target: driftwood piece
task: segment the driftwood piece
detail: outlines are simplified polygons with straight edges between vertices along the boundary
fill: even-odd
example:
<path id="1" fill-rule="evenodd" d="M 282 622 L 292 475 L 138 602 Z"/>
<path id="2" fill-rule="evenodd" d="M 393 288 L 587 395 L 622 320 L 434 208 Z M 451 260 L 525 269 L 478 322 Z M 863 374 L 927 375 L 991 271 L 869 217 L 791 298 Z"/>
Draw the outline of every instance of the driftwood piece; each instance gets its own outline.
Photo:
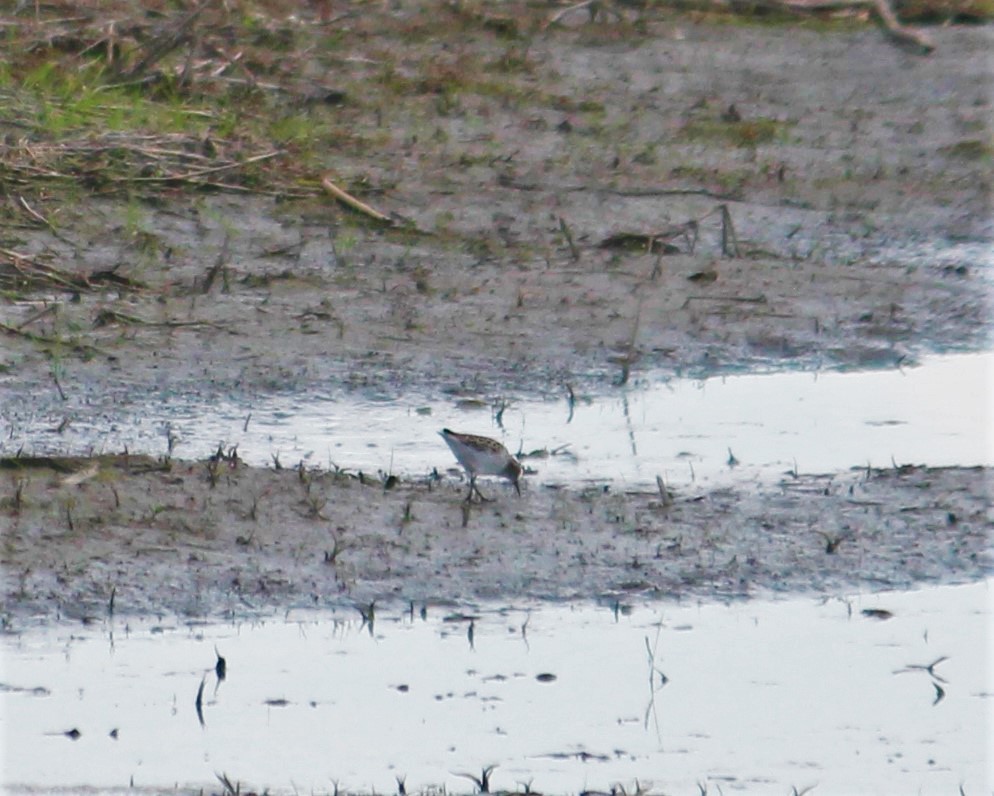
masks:
<path id="1" fill-rule="evenodd" d="M 393 219 L 382 213 L 356 198 L 339 187 L 327 176 L 322 178 L 321 183 L 322 187 L 333 197 L 350 208 L 366 215 L 384 224 L 393 225 Z"/>
<path id="2" fill-rule="evenodd" d="M 779 9 L 797 13 L 814 13 L 850 9 L 865 8 L 871 11 L 888 36 L 898 44 L 914 49 L 923 54 L 928 54 L 935 49 L 934 43 L 924 33 L 901 24 L 889 0 L 765 0 L 763 5 L 770 8 Z"/>

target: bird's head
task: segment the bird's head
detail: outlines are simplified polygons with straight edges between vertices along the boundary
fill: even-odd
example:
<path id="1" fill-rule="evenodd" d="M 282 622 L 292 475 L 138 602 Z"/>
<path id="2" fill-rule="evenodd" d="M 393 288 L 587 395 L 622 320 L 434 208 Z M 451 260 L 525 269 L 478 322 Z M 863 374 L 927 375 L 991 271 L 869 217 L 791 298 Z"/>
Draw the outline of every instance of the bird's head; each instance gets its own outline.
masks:
<path id="1" fill-rule="evenodd" d="M 519 480 L 523 473 L 523 467 L 517 460 L 512 457 L 507 465 L 501 475 L 511 481 L 515 488 L 518 495 L 521 495 Z"/>

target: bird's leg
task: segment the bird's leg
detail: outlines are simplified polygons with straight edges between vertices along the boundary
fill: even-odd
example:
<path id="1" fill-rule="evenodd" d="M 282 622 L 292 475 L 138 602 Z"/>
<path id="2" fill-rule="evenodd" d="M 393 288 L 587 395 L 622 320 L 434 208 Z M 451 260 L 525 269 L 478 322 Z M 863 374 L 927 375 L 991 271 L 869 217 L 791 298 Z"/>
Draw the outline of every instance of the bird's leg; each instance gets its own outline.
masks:
<path id="1" fill-rule="evenodd" d="M 479 497 L 481 502 L 491 502 L 491 499 L 485 497 L 476 484 L 475 475 L 471 480 L 471 486 L 470 499 L 474 490 Z"/>

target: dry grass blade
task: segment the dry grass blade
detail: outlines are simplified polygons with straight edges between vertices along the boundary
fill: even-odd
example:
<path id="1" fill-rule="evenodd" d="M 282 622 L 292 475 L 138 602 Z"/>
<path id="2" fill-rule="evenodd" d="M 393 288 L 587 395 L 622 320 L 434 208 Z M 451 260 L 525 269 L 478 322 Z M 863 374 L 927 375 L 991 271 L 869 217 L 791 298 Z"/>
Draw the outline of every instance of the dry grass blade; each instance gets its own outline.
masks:
<path id="1" fill-rule="evenodd" d="M 32 333 L 0 323 L 0 331 L 10 336 L 18 337 L 45 346 L 55 347 L 78 353 L 84 357 L 102 353 L 97 347 L 75 340 L 68 340 Z"/>
<path id="2" fill-rule="evenodd" d="M 207 6 L 206 2 L 197 6 L 178 22 L 171 31 L 159 33 L 151 38 L 151 43 L 144 56 L 130 68 L 120 75 L 125 79 L 131 79 L 144 74 L 165 56 L 177 48 L 190 38 L 193 24 Z"/>
<path id="3" fill-rule="evenodd" d="M 10 183 L 26 189 L 41 182 L 62 181 L 85 184 L 103 194 L 113 194 L 131 186 L 182 185 L 231 191 L 248 191 L 286 196 L 288 191 L 274 191 L 255 187 L 248 174 L 225 183 L 212 181 L 215 176 L 244 170 L 284 156 L 285 150 L 270 148 L 260 153 L 250 154 L 242 150 L 249 145 L 237 140 L 207 144 L 198 136 L 182 133 L 144 136 L 111 132 L 55 142 L 19 141 L 13 145 L 0 149 L 0 171 Z M 36 222 L 52 227 L 48 221 L 21 198 L 21 208 Z"/>
<path id="4" fill-rule="evenodd" d="M 0 288 L 14 291 L 37 290 L 53 290 L 73 292 L 96 290 L 109 284 L 116 288 L 137 291 L 144 290 L 146 285 L 119 274 L 112 270 L 93 271 L 89 274 L 75 274 L 66 272 L 44 263 L 37 258 L 11 250 L 0 248 Z"/>

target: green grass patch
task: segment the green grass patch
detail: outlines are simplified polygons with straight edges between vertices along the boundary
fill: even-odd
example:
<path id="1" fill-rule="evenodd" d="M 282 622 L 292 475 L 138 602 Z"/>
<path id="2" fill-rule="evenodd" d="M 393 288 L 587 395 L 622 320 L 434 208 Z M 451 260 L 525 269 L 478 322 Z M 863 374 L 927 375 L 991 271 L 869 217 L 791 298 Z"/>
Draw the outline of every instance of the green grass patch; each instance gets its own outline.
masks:
<path id="1" fill-rule="evenodd" d="M 721 119 L 702 119 L 690 119 L 681 129 L 680 136 L 684 141 L 710 143 L 723 143 L 734 147 L 752 148 L 760 145 L 784 141 L 790 125 L 773 119 L 763 118 L 729 121 Z"/>
<path id="2" fill-rule="evenodd" d="M 961 140 L 952 145 L 941 148 L 940 152 L 948 157 L 968 161 L 990 161 L 994 155 L 994 143 L 977 139 Z"/>

